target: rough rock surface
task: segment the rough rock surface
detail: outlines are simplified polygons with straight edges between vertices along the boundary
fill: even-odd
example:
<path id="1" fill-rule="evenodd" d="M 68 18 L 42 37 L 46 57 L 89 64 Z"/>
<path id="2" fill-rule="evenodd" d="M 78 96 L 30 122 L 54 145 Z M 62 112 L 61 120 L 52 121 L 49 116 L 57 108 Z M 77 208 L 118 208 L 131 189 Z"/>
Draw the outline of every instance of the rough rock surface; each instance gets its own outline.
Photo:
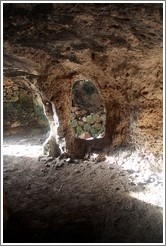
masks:
<path id="1" fill-rule="evenodd" d="M 49 129 L 48 122 L 44 113 L 42 103 L 39 97 L 30 91 L 29 91 L 24 88 L 24 83 L 22 86 L 13 83 L 13 80 L 5 80 L 4 78 L 3 89 L 3 125 L 4 135 L 17 134 L 17 133 L 26 132 L 27 128 L 35 128 L 39 130 L 43 131 L 43 129 L 47 130 Z"/>
<path id="2" fill-rule="evenodd" d="M 95 144 L 107 148 L 133 145 L 141 148 L 145 148 L 156 155 L 162 154 L 162 31 L 162 4 L 147 3 L 143 4 L 90 4 L 85 3 L 65 4 L 11 4 L 4 3 L 4 76 L 23 83 L 34 90 L 39 91 L 41 95 L 54 104 L 59 120 L 59 139 L 65 138 L 67 151 L 73 156 L 80 157 L 85 154 L 91 144 L 73 137 L 69 121 L 71 108 L 71 89 L 74 82 L 78 80 L 85 79 L 92 81 L 96 86 L 103 99 L 106 110 L 106 133 L 104 138 Z"/>
<path id="3" fill-rule="evenodd" d="M 29 89 L 39 94 L 45 107 L 45 112 L 50 124 L 50 134 L 48 138 L 54 140 L 51 146 L 56 146 L 56 151 L 45 148 L 50 157 L 40 156 L 43 142 L 50 147 L 50 142 L 45 141 L 46 136 L 15 136 L 15 140 L 9 136 L 4 139 L 4 191 L 9 202 L 10 214 L 3 220 L 8 222 L 4 230 L 4 242 L 53 243 L 163 243 L 162 200 L 163 191 L 162 178 L 162 92 L 163 88 L 162 75 L 162 34 L 163 30 L 162 21 L 162 3 L 94 4 L 87 3 L 61 4 L 35 4 L 4 3 L 4 77 L 24 86 Z M 70 117 L 72 106 L 72 98 L 71 94 L 73 83 L 80 80 L 89 80 L 94 83 L 103 100 L 106 111 L 106 122 L 104 138 L 92 140 L 77 139 L 73 137 L 70 121 Z M 53 159 L 51 153 L 58 157 Z"/>
<path id="4" fill-rule="evenodd" d="M 105 132 L 106 112 L 103 104 L 103 100 L 97 90 L 95 86 L 89 81 L 78 81 L 73 85 L 72 92 L 72 106 L 70 118 L 70 123 L 73 130 L 73 136 L 78 138 L 85 139 L 91 139 L 100 138 L 104 137 Z"/>

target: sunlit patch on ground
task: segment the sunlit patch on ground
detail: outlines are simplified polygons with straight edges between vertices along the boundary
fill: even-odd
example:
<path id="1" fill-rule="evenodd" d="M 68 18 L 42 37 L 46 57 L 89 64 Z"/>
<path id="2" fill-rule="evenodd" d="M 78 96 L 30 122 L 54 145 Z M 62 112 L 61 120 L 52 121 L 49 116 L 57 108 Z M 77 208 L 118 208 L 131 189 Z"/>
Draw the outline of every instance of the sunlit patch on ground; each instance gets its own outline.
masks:
<path id="1" fill-rule="evenodd" d="M 41 155 L 42 155 L 43 151 L 43 149 L 42 145 L 38 145 L 22 144 L 4 144 L 3 149 L 3 155 L 5 155 L 19 157 L 23 156 L 28 157 L 37 157 Z"/>
<path id="2" fill-rule="evenodd" d="M 114 154 L 106 156 L 106 161 L 109 168 L 113 168 L 115 165 L 118 166 L 125 171 L 129 173 L 129 180 L 133 186 L 137 191 L 130 191 L 129 194 L 130 196 L 139 200 L 162 208 L 163 206 L 163 175 L 162 168 L 163 162 L 161 157 L 157 158 L 151 154 L 144 153 L 137 150 L 133 151 L 127 150 L 129 151 L 120 151 Z M 143 191 L 138 192 L 138 189 L 143 189 Z"/>
<path id="3" fill-rule="evenodd" d="M 151 190 L 148 191 L 148 190 L 145 192 L 131 192 L 128 194 L 132 197 L 144 202 L 148 203 L 152 205 L 158 206 L 162 208 L 162 194 L 159 193 L 157 194 Z M 159 202 L 159 196 L 161 200 Z"/>
<path id="4" fill-rule="evenodd" d="M 115 164 L 119 166 L 123 166 L 123 169 L 126 170 L 130 170 L 134 172 L 138 172 L 141 171 L 145 173 L 145 175 L 148 175 L 149 172 L 157 172 L 161 173 L 163 169 L 163 161 L 161 157 L 155 157 L 152 153 L 148 153 L 141 151 L 137 150 L 133 151 L 129 150 L 121 150 L 116 153 L 110 154 L 112 155 L 107 155 L 106 160 L 110 165 Z"/>

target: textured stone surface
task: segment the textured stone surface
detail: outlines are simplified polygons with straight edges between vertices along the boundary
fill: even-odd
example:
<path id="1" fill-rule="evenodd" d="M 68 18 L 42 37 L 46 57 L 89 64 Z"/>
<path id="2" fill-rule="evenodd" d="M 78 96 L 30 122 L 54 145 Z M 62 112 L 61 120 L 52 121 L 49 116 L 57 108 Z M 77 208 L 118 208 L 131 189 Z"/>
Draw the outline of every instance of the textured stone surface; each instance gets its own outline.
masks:
<path id="1" fill-rule="evenodd" d="M 73 136 L 76 137 L 83 139 L 91 139 L 100 138 L 102 133 L 102 138 L 105 134 L 105 129 L 106 115 L 101 112 L 91 113 L 87 115 L 87 111 L 78 111 L 81 112 L 85 113 L 83 114 L 79 114 L 77 115 L 78 110 L 77 107 L 73 107 L 72 110 L 72 112 L 70 116 L 70 124 L 73 129 Z M 94 128 L 94 132 L 93 130 Z"/>
<path id="2" fill-rule="evenodd" d="M 65 138 L 68 152 L 78 157 L 83 156 L 91 144 L 96 146 L 112 148 L 135 145 L 138 149 L 144 148 L 156 155 L 162 154 L 162 44 L 162 7 L 161 3 L 129 4 L 73 4 L 30 4 L 8 4 L 4 3 L 4 73 L 6 78 L 24 83 L 28 87 L 39 91 L 46 98 L 54 104 L 58 117 L 60 126 L 59 133 L 61 139 Z M 106 133 L 104 138 L 100 141 L 88 143 L 83 140 L 74 138 L 70 124 L 71 100 L 71 91 L 74 81 L 85 79 L 92 81 L 96 86 L 103 99 L 106 110 Z"/>
<path id="3" fill-rule="evenodd" d="M 18 85 L 13 81 L 9 80 L 4 80 L 3 91 L 3 99 L 4 103 L 3 106 L 4 134 L 10 134 L 14 133 L 15 134 L 21 132 L 25 129 L 29 128 L 29 131 L 32 127 L 35 128 L 49 128 L 48 126 L 48 122 L 44 114 L 42 105 L 39 104 L 41 103 L 37 100 L 35 95 Z"/>

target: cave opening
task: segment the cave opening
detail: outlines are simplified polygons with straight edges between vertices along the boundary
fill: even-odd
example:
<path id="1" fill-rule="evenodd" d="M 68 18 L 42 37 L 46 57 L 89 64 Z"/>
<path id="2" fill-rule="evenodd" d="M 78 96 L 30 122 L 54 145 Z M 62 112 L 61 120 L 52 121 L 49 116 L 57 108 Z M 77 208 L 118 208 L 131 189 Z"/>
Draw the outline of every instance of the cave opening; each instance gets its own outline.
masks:
<path id="1" fill-rule="evenodd" d="M 73 84 L 72 91 L 72 106 L 70 120 L 70 124 L 72 128 L 73 133 L 73 137 L 87 140 L 91 140 L 101 138 L 105 137 L 106 112 L 104 105 L 104 103 L 96 87 L 91 81 L 87 80 L 80 80 L 82 81 L 77 81 Z"/>
<path id="2" fill-rule="evenodd" d="M 46 116 L 41 98 L 39 94 L 28 89 L 23 83 L 20 84 L 9 78 L 4 79 L 3 92 L 3 128 L 5 136 L 10 135 L 30 133 L 34 134 L 37 133 L 47 133 L 50 128 L 48 120 Z"/>
<path id="3" fill-rule="evenodd" d="M 47 116 L 46 118 L 45 108 L 39 94 L 35 92 L 28 89 L 24 84 L 25 83 L 20 84 L 9 78 L 5 78 L 3 88 L 3 137 L 4 135 L 3 144 L 3 154 L 11 157 L 18 158 L 28 158 L 38 157 L 43 155 L 43 143 L 48 137 L 50 130 L 50 126 Z"/>

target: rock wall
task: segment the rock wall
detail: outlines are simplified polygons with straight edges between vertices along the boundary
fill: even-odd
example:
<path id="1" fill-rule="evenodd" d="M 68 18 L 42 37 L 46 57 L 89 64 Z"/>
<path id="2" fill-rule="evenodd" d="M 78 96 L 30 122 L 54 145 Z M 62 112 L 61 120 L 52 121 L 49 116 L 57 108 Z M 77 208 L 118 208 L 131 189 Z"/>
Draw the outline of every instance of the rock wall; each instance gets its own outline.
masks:
<path id="1" fill-rule="evenodd" d="M 71 126 L 73 129 L 73 133 L 74 137 L 75 137 L 88 140 L 89 139 L 93 139 L 100 138 L 104 137 L 105 133 L 106 114 L 105 109 L 103 104 L 103 100 L 95 87 L 92 82 L 88 81 L 78 81 L 73 85 L 72 92 L 72 107 L 70 119 Z"/>
<path id="2" fill-rule="evenodd" d="M 99 113 L 92 113 L 87 115 L 85 110 L 84 114 L 81 114 L 82 110 L 78 111 L 78 109 L 79 108 L 75 107 L 72 109 L 71 120 L 71 125 L 73 129 L 73 133 L 74 137 L 77 137 L 83 139 L 92 139 L 104 137 L 105 133 L 105 126 L 106 118 L 105 114 Z"/>
<path id="3" fill-rule="evenodd" d="M 13 134 L 30 131 L 31 131 L 33 127 L 35 129 L 40 128 L 44 128 L 44 129 L 48 128 L 48 122 L 44 114 L 42 106 L 39 101 L 39 97 L 36 101 L 37 95 L 33 95 L 31 91 L 29 91 L 25 88 L 24 87 L 17 84 L 13 81 L 10 79 L 6 79 L 4 80 L 3 91 L 3 102 L 4 100 L 3 109 L 3 118 L 4 134 Z"/>
<path id="4" fill-rule="evenodd" d="M 26 77 L 26 83 L 36 88 L 45 97 L 55 105 L 60 125 L 58 131 L 59 139 L 65 139 L 68 153 L 79 158 L 92 148 L 111 149 L 131 146 L 149 151 L 156 155 L 162 155 L 162 87 L 163 83 L 162 74 L 163 63 L 162 58 L 162 35 L 163 31 L 162 14 L 162 3 L 153 3 L 135 4 L 131 3 L 117 4 L 93 3 L 55 4 L 4 4 L 4 67 L 5 75 L 14 79 Z M 89 80 L 93 82 L 104 101 L 104 106 L 106 110 L 106 125 L 104 138 L 91 141 L 74 138 L 70 122 L 70 114 L 72 107 L 72 101 L 71 92 L 73 84 L 79 80 Z M 12 70 L 11 67 L 18 69 Z"/>

